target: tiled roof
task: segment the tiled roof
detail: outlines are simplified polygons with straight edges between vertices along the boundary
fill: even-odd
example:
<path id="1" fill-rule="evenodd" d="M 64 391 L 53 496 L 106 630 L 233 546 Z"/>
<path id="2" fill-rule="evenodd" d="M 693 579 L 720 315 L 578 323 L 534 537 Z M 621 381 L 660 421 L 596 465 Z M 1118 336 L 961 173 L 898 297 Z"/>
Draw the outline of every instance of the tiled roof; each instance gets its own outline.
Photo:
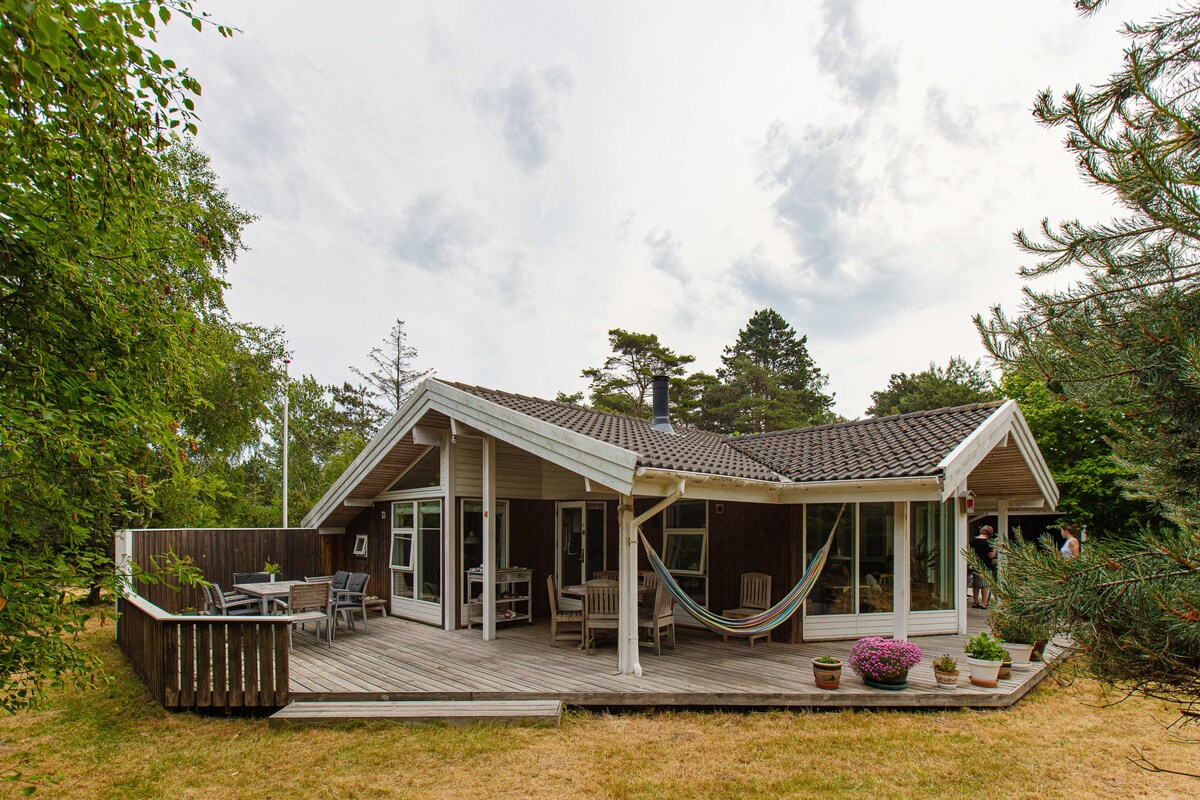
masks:
<path id="1" fill-rule="evenodd" d="M 495 404 L 635 453 L 638 466 L 776 482 L 788 480 L 802 482 L 936 475 L 938 463 L 1002 404 L 995 402 L 747 436 L 731 437 L 676 425 L 673 435 L 654 430 L 649 421 L 467 384 L 440 381 L 448 385 Z"/>
<path id="2" fill-rule="evenodd" d="M 938 474 L 937 464 L 1001 406 L 1002 402 L 989 402 L 850 422 L 737 437 L 730 440 L 734 447 L 797 482 L 928 476 Z"/>
<path id="3" fill-rule="evenodd" d="M 722 435 L 676 425 L 674 434 L 655 431 L 648 420 L 592 410 L 563 403 L 453 382 L 441 381 L 448 385 L 506 408 L 635 453 L 638 457 L 638 466 L 769 481 L 780 481 L 784 478 L 769 467 L 731 446 L 729 438 Z"/>

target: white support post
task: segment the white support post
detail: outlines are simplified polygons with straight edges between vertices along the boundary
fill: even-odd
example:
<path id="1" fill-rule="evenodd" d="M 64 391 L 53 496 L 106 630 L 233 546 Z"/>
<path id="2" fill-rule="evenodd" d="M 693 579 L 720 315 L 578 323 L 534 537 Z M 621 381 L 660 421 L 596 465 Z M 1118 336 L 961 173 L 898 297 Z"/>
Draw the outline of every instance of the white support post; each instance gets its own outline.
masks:
<path id="1" fill-rule="evenodd" d="M 456 448 L 451 437 L 445 436 L 441 446 L 441 459 L 442 481 L 445 495 L 443 514 L 444 525 L 443 552 L 443 619 L 445 631 L 454 629 L 456 616 L 461 604 L 461 592 L 456 589 L 456 581 L 461 572 L 458 563 L 459 550 L 458 546 L 456 494 L 455 478 L 456 474 Z"/>
<path id="2" fill-rule="evenodd" d="M 1008 499 L 999 499 L 997 505 L 997 539 L 996 543 L 997 563 L 997 579 L 1003 581 L 1005 572 L 1007 556 L 1007 547 L 1010 541 L 1009 528 Z"/>
<path id="3" fill-rule="evenodd" d="M 631 496 L 621 495 L 619 499 L 618 515 L 619 521 L 619 607 L 618 654 L 619 670 L 621 674 L 640 677 L 642 673 L 639 656 L 637 617 L 637 598 L 638 537 L 634 522 L 633 501 Z"/>
<path id="4" fill-rule="evenodd" d="M 956 497 L 954 501 L 955 506 L 953 515 L 955 548 L 954 552 L 955 574 L 955 607 L 957 614 L 957 633 L 964 636 L 967 632 L 968 616 L 968 607 L 969 601 L 967 597 L 968 585 L 967 577 L 968 571 L 968 565 L 966 553 L 968 546 L 968 526 L 969 520 L 966 511 L 961 508 L 962 504 Z"/>
<path id="5" fill-rule="evenodd" d="M 495 519 L 496 497 L 495 481 L 496 459 L 496 445 L 494 437 L 483 437 L 482 442 L 482 465 L 483 551 L 482 637 L 486 642 L 496 638 L 496 534 Z"/>
<path id="6" fill-rule="evenodd" d="M 910 604 L 910 542 L 909 503 L 897 501 L 894 505 L 894 532 L 893 615 L 893 638 L 900 640 L 908 640 L 908 616 Z"/>
<path id="7" fill-rule="evenodd" d="M 115 532 L 114 547 L 114 559 L 116 568 L 118 589 L 125 595 L 132 594 L 134 590 L 132 578 L 133 562 L 133 530 L 123 529 Z"/>

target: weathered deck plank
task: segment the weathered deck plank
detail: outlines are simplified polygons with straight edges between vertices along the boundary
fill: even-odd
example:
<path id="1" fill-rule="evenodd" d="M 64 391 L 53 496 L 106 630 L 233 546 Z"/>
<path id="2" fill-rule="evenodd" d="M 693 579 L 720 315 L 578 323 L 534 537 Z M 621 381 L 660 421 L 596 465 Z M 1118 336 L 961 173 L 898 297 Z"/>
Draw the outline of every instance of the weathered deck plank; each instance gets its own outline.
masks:
<path id="1" fill-rule="evenodd" d="M 967 680 L 964 658 L 958 690 L 937 688 L 929 661 L 943 652 L 961 655 L 964 636 L 913 637 L 926 653 L 925 661 L 909 673 L 910 689 L 898 693 L 867 688 L 847 667 L 839 691 L 819 690 L 814 685 L 809 658 L 825 654 L 846 658 L 852 641 L 799 644 L 761 643 L 752 648 L 736 641 L 726 643 L 710 633 L 681 628 L 675 652 L 665 648 L 661 657 L 644 648 L 642 654 L 643 677 L 617 675 L 615 646 L 602 647 L 591 656 L 567 644 L 551 648 L 546 625 L 517 625 L 500 628 L 496 641 L 483 642 L 478 631 L 448 631 L 394 618 L 373 619 L 369 633 L 339 630 L 332 649 L 298 641 L 290 662 L 292 699 L 306 701 L 560 700 L 574 706 L 887 707 L 1005 707 L 1019 700 L 1045 675 L 1046 665 L 1038 664 L 991 689 L 972 686 Z M 973 632 L 985 622 L 980 614 L 971 614 Z"/>
<path id="2" fill-rule="evenodd" d="M 291 725 L 341 725 L 353 722 L 382 720 L 390 722 L 416 724 L 439 722 L 462 725 L 478 722 L 517 724 L 539 723 L 557 726 L 561 718 L 562 702 L 555 700 L 458 701 L 383 701 L 361 702 L 295 702 L 277 712 L 268 719 L 268 725 L 273 728 Z"/>

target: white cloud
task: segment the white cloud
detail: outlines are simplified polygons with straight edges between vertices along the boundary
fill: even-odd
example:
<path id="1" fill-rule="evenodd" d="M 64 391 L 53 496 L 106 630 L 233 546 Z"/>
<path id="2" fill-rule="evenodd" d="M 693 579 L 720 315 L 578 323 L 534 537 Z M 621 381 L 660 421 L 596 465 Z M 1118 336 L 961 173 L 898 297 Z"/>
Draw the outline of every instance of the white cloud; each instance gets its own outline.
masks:
<path id="1" fill-rule="evenodd" d="M 485 237 L 477 219 L 466 212 L 450 207 L 442 196 L 435 194 L 426 194 L 417 198 L 409 205 L 399 226 L 388 234 L 386 239 L 389 252 L 400 260 L 424 270 L 443 270 L 460 265 L 468 252 L 484 241 Z"/>
<path id="2" fill-rule="evenodd" d="M 556 65 L 535 71 L 526 67 L 516 70 L 504 85 L 479 90 L 475 97 L 476 108 L 483 117 L 495 124 L 509 154 L 525 172 L 535 172 L 550 161 L 555 143 L 562 133 L 562 109 L 577 84 L 574 75 L 565 66 Z"/>

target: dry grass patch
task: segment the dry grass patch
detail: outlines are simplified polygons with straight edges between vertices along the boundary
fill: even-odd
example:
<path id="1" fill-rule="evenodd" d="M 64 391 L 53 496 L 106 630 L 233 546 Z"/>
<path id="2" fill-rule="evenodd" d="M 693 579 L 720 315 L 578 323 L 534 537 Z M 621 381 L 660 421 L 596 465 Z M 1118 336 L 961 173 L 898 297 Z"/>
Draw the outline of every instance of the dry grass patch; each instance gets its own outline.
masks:
<path id="1" fill-rule="evenodd" d="M 303 794 L 310 798 L 607 797 L 611 798 L 878 797 L 1196 797 L 1200 783 L 1187 778 L 1146 773 L 1126 761 L 1140 747 L 1164 766 L 1194 770 L 1195 747 L 1176 742 L 1158 726 L 1171 711 L 1141 700 L 1105 709 L 1094 683 L 1062 687 L 1049 680 L 1013 710 L 989 712 L 819 712 L 600 714 L 568 712 L 560 728 L 538 728 L 365 725 L 351 729 L 268 729 L 261 720 L 168 714 L 151 702 L 113 644 L 111 626 L 93 632 L 89 641 L 115 672 L 114 682 L 92 690 L 63 692 L 42 710 L 0 720 L 0 763 L 11 768 L 27 757 L 35 770 L 55 777 L 38 785 L 38 796 L 70 798 L 290 798 Z M 22 783 L 0 784 L 0 797 L 20 796 Z"/>

